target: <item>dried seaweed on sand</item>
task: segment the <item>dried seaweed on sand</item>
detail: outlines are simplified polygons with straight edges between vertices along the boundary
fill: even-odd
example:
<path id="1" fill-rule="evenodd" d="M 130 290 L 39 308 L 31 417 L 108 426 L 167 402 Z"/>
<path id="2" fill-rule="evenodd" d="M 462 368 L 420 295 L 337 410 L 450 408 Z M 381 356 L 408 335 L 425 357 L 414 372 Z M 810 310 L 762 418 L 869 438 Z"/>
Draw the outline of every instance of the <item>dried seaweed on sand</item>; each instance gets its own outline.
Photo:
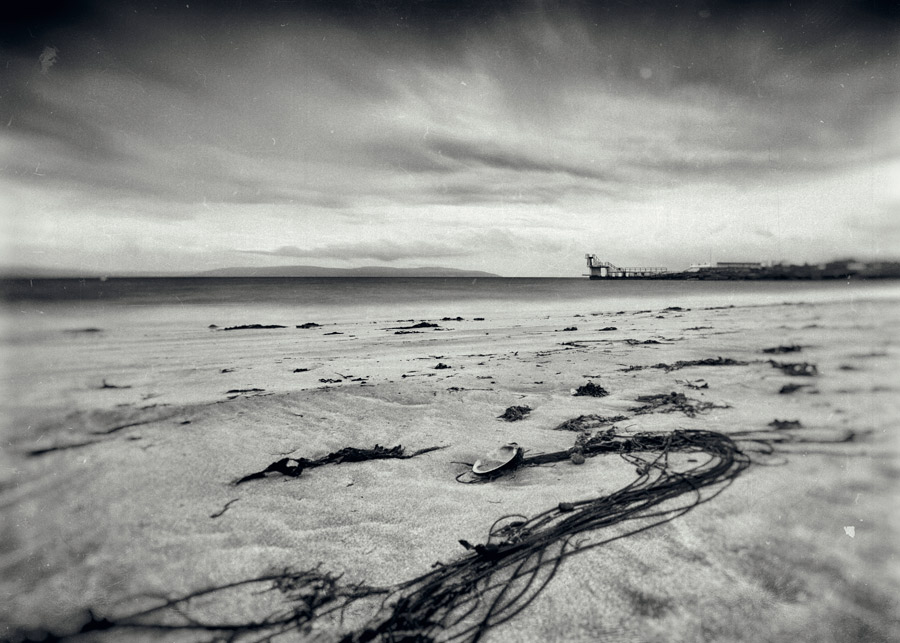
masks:
<path id="1" fill-rule="evenodd" d="M 601 386 L 589 381 L 587 384 L 580 386 L 575 389 L 574 396 L 582 396 L 603 397 L 609 395 L 609 392 Z"/>
<path id="2" fill-rule="evenodd" d="M 728 405 L 717 405 L 713 403 L 689 398 L 682 393 L 676 392 L 642 396 L 637 397 L 636 401 L 644 403 L 642 406 L 632 409 L 633 413 L 637 415 L 655 412 L 669 413 L 674 412 L 680 412 L 689 417 L 695 417 L 699 414 L 715 408 L 728 408 Z"/>
<path id="3" fill-rule="evenodd" d="M 253 324 L 248 325 L 241 325 L 223 328 L 221 330 L 225 331 L 240 330 L 269 329 L 279 329 L 286 328 L 286 326 L 280 325 L 273 325 Z"/>
<path id="4" fill-rule="evenodd" d="M 810 377 L 818 375 L 817 366 L 814 364 L 804 362 L 800 363 L 791 363 L 777 362 L 774 360 L 769 360 L 769 364 L 774 368 L 779 369 L 787 375 L 794 376 L 805 376 Z"/>
<path id="5" fill-rule="evenodd" d="M 245 476 L 233 482 L 237 485 L 256 479 L 264 478 L 270 473 L 278 473 L 291 477 L 299 477 L 304 470 L 328 464 L 338 464 L 380 459 L 408 459 L 422 454 L 440 449 L 445 447 L 435 446 L 421 449 L 411 454 L 405 454 L 402 446 L 398 445 L 392 448 L 383 447 L 377 444 L 371 449 L 364 449 L 352 447 L 346 447 L 314 460 L 303 458 L 284 458 L 272 463 L 262 470 Z"/>
<path id="6" fill-rule="evenodd" d="M 503 419 L 507 421 L 516 421 L 524 419 L 526 415 L 532 411 L 531 407 L 527 406 L 511 406 L 506 409 L 502 415 L 498 416 L 498 419 Z"/>
<path id="7" fill-rule="evenodd" d="M 341 582 L 340 577 L 316 568 L 305 570 L 281 570 L 163 600 L 153 607 L 121 615 L 90 613 L 81 631 L 66 635 L 46 633 L 61 640 L 92 638 L 99 629 L 114 633 L 139 632 L 215 634 L 218 639 L 232 641 L 268 641 L 285 634 L 305 635 L 326 626 L 340 628 L 340 619 L 350 607 L 371 610 L 368 620 L 343 633 L 343 643 L 378 641 L 478 641 L 486 631 L 517 616 L 543 591 L 567 558 L 672 521 L 718 496 L 758 458 L 790 452 L 788 444 L 831 444 L 853 440 L 854 433 L 816 439 L 805 438 L 798 429 L 731 432 L 677 430 L 628 434 L 611 429 L 581 442 L 584 457 L 616 453 L 637 468 L 634 481 L 609 494 L 560 503 L 530 517 L 514 513 L 499 518 L 489 527 L 486 542 L 474 544 L 461 540 L 466 553 L 449 562 L 436 564 L 430 571 L 396 585 L 381 587 Z M 268 595 L 279 607 L 263 615 L 236 620 L 214 613 L 204 617 L 201 604 L 236 593 L 240 596 Z M 568 460 L 569 450 L 522 459 L 518 467 Z M 700 458 L 669 458 L 677 453 L 704 455 Z"/>
<path id="8" fill-rule="evenodd" d="M 580 432 L 597 428 L 601 426 L 608 425 L 628 419 L 624 415 L 611 416 L 602 416 L 594 414 L 588 414 L 586 415 L 581 415 L 575 418 L 569 419 L 555 427 L 554 430 L 576 431 Z"/>
<path id="9" fill-rule="evenodd" d="M 780 345 L 776 347 L 766 348 L 762 350 L 763 353 L 772 354 L 780 354 L 794 352 L 798 352 L 802 350 L 802 347 L 798 345 L 793 344 L 791 345 Z"/>
<path id="10" fill-rule="evenodd" d="M 680 360 L 672 364 L 659 363 L 654 365 L 644 366 L 630 366 L 622 370 L 627 372 L 649 368 L 661 369 L 666 372 L 670 372 L 688 367 L 703 366 L 739 366 L 748 365 L 749 362 L 738 360 L 730 358 L 717 357 L 695 360 Z"/>

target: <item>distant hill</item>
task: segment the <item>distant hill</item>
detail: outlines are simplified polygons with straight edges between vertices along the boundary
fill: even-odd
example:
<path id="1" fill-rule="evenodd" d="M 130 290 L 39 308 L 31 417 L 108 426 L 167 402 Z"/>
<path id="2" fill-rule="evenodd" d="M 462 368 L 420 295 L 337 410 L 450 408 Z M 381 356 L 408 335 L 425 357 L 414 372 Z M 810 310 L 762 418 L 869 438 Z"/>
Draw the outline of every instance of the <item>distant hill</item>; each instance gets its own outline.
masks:
<path id="1" fill-rule="evenodd" d="M 374 266 L 346 269 L 311 266 L 239 267 L 224 268 L 204 271 L 196 273 L 168 272 L 117 272 L 106 275 L 92 271 L 81 272 L 72 270 L 33 268 L 21 267 L 0 267 L 0 279 L 38 279 L 69 278 L 94 279 L 108 276 L 114 278 L 167 277 L 426 277 L 449 278 L 491 278 L 500 276 L 489 272 L 438 267 L 406 268 L 395 268 Z"/>
<path id="2" fill-rule="evenodd" d="M 192 275 L 199 277 L 427 277 L 450 278 L 487 278 L 500 277 L 495 274 L 481 271 L 463 270 L 439 267 L 399 268 L 372 266 L 347 269 L 312 266 L 276 266 L 272 267 L 241 267 L 225 268 L 205 271 Z"/>

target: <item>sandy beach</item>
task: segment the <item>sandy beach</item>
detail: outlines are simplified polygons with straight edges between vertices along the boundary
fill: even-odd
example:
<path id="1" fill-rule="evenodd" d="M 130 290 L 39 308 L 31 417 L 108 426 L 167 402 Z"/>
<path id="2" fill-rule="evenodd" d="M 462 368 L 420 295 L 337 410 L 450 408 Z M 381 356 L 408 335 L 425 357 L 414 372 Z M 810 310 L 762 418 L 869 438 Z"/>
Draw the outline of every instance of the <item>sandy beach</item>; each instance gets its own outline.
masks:
<path id="1" fill-rule="evenodd" d="M 633 461 L 608 453 L 519 468 L 486 483 L 465 484 L 471 464 L 508 442 L 520 445 L 524 457 L 560 452 L 611 429 L 621 436 L 682 430 L 796 436 L 800 441 L 776 443 L 774 454 L 749 453 L 755 444 L 735 438 L 750 462 L 718 494 L 661 524 L 592 548 L 587 547 L 644 524 L 640 521 L 579 532 L 549 582 L 527 588 L 513 617 L 476 632 L 486 641 L 888 641 L 900 639 L 900 521 L 896 509 L 900 489 L 899 366 L 900 298 L 881 296 L 845 302 L 696 306 L 567 309 L 564 305 L 535 312 L 484 302 L 478 315 L 447 309 L 443 316 L 379 317 L 334 320 L 281 314 L 207 315 L 206 323 L 169 318 L 85 319 L 60 314 L 19 318 L 9 310 L 4 351 L 4 423 L 0 456 L 0 636 L 20 641 L 47 631 L 76 640 L 207 640 L 219 633 L 198 623 L 255 623 L 290 603 L 290 595 L 257 583 L 220 591 L 148 616 L 140 628 L 129 618 L 166 600 L 279 571 L 316 569 L 345 588 L 361 585 L 393 591 L 350 602 L 343 614 L 314 616 L 277 639 L 337 641 L 378 624 L 404 584 L 444 565 L 482 555 L 459 543 L 486 544 L 492 523 L 508 514 L 531 517 L 564 504 L 610 496 L 639 476 Z M 314 460 L 348 447 L 371 449 L 401 446 L 408 457 L 324 464 L 295 477 L 275 472 L 237 485 L 233 482 L 285 458 Z M 706 455 L 672 454 L 671 470 L 687 471 Z M 77 635 L 89 611 L 109 630 Z M 512 405 L 531 409 L 515 422 L 498 418 Z M 234 631 L 240 641 L 263 639 L 270 631 Z M 590 381 L 608 395 L 574 395 Z M 580 431 L 554 429 L 584 415 Z"/>

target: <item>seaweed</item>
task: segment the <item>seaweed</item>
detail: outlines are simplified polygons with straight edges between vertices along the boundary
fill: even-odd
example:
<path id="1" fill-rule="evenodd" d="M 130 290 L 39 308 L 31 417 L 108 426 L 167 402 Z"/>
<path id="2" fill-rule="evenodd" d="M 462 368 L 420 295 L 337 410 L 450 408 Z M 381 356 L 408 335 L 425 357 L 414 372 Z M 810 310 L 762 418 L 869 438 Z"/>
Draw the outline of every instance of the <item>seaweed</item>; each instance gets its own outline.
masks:
<path id="1" fill-rule="evenodd" d="M 397 327 L 390 327 L 384 330 L 410 330 L 424 328 L 439 328 L 438 324 L 423 321 L 412 325 Z"/>
<path id="2" fill-rule="evenodd" d="M 36 457 L 45 455 L 50 453 L 80 448 L 102 442 L 105 440 L 94 440 L 88 441 L 54 446 L 35 449 L 28 451 L 27 454 L 30 457 Z"/>
<path id="3" fill-rule="evenodd" d="M 553 430 L 577 431 L 580 432 L 606 425 L 610 425 L 628 419 L 627 417 L 622 415 L 612 416 L 602 416 L 594 414 L 589 414 L 585 415 L 581 415 L 575 418 L 569 419 L 556 426 Z"/>
<path id="4" fill-rule="evenodd" d="M 794 352 L 798 352 L 802 350 L 802 347 L 798 345 L 793 344 L 791 345 L 780 345 L 776 347 L 766 348 L 762 350 L 763 353 L 772 354 L 780 354 Z"/>
<path id="5" fill-rule="evenodd" d="M 695 390 L 708 389 L 709 387 L 708 383 L 701 379 L 699 379 L 692 383 L 690 380 L 675 380 L 677 384 L 684 386 L 687 388 Z"/>
<path id="6" fill-rule="evenodd" d="M 659 363 L 654 365 L 644 366 L 630 366 L 622 370 L 626 372 L 650 368 L 661 369 L 669 372 L 689 367 L 700 366 L 739 366 L 748 365 L 749 362 L 737 360 L 730 358 L 717 357 L 715 358 L 708 358 L 697 360 L 680 360 L 672 364 Z"/>
<path id="7" fill-rule="evenodd" d="M 267 477 L 267 473 L 278 473 L 290 477 L 299 477 L 304 470 L 330 464 L 339 464 L 381 459 L 409 459 L 444 447 L 437 446 L 421 449 L 411 454 L 405 454 L 402 446 L 398 445 L 392 448 L 386 448 L 377 444 L 371 449 L 364 449 L 352 447 L 346 447 L 314 460 L 286 457 L 270 464 L 263 470 L 249 474 L 237 480 L 232 484 L 237 485 L 253 480 Z"/>
<path id="8" fill-rule="evenodd" d="M 133 387 L 130 385 L 119 385 L 109 384 L 104 378 L 100 387 L 98 388 L 105 389 L 129 389 Z"/>
<path id="9" fill-rule="evenodd" d="M 601 386 L 589 381 L 587 384 L 577 387 L 573 395 L 576 396 L 582 396 L 603 397 L 609 395 L 609 392 Z"/>
<path id="10" fill-rule="evenodd" d="M 209 518 L 214 519 L 220 517 L 230 508 L 230 506 L 239 500 L 239 498 L 235 498 L 230 500 L 226 503 L 224 505 L 220 510 L 210 514 Z"/>
<path id="11" fill-rule="evenodd" d="M 815 364 L 803 362 L 799 363 L 793 363 L 777 362 L 774 360 L 769 360 L 768 363 L 774 368 L 779 369 L 787 375 L 792 376 L 812 377 L 818 375 L 817 368 Z"/>
<path id="12" fill-rule="evenodd" d="M 498 419 L 503 419 L 507 421 L 516 421 L 524 419 L 526 415 L 532 411 L 531 407 L 527 406 L 511 406 L 506 409 L 502 415 L 498 416 Z"/>
<path id="13" fill-rule="evenodd" d="M 280 325 L 271 325 L 253 324 L 248 325 L 241 325 L 223 328 L 220 330 L 227 331 L 238 330 L 261 329 L 277 329 L 286 328 L 286 326 Z"/>
<path id="14" fill-rule="evenodd" d="M 90 632 L 102 630 L 124 634 L 145 631 L 215 636 L 216 640 L 270 641 L 289 634 L 302 639 L 352 607 L 356 612 L 367 608 L 372 616 L 339 639 L 344 643 L 383 642 L 478 641 L 488 630 L 517 616 L 547 587 L 567 558 L 671 522 L 719 496 L 758 459 L 791 452 L 789 445 L 834 444 L 855 440 L 853 432 L 830 438 L 806 439 L 796 425 L 774 430 L 722 432 L 698 430 L 625 434 L 612 429 L 581 441 L 579 452 L 586 458 L 615 453 L 636 468 L 636 478 L 615 491 L 592 497 L 558 502 L 536 515 L 507 514 L 493 521 L 482 544 L 459 539 L 464 553 L 447 562 L 436 562 L 429 571 L 388 587 L 343 582 L 340 576 L 320 570 L 320 565 L 307 570 L 281 569 L 163 599 L 154 606 L 117 616 L 89 611 L 87 620 L 78 631 L 68 634 L 43 632 L 45 640 L 90 639 Z M 248 595 L 274 594 L 284 604 L 264 615 L 235 618 L 201 616 L 197 605 L 221 597 L 234 599 L 237 591 Z M 524 467 L 572 460 L 572 449 L 524 458 L 516 466 L 495 476 L 478 477 L 478 483 L 492 483 Z M 669 459 L 674 454 L 705 455 L 701 458 Z"/>
<path id="15" fill-rule="evenodd" d="M 641 396 L 637 397 L 636 401 L 644 403 L 642 406 L 632 409 L 633 414 L 639 415 L 654 412 L 670 413 L 678 411 L 689 417 L 695 417 L 699 414 L 715 408 L 730 408 L 726 405 L 719 405 L 709 402 L 692 399 L 679 392 Z"/>
<path id="16" fill-rule="evenodd" d="M 791 394 L 803 388 L 811 386 L 807 384 L 792 384 L 786 384 L 781 387 L 778 394 Z"/>
<path id="17" fill-rule="evenodd" d="M 143 425 L 150 424 L 164 418 L 153 418 L 151 419 L 143 420 L 117 425 L 111 428 L 101 431 L 94 431 L 90 433 L 93 435 L 108 435 L 119 431 L 125 429 Z"/>
<path id="18" fill-rule="evenodd" d="M 777 430 L 793 429 L 797 429 L 802 428 L 802 423 L 798 420 L 782 420 L 776 419 L 771 422 L 767 425 Z"/>

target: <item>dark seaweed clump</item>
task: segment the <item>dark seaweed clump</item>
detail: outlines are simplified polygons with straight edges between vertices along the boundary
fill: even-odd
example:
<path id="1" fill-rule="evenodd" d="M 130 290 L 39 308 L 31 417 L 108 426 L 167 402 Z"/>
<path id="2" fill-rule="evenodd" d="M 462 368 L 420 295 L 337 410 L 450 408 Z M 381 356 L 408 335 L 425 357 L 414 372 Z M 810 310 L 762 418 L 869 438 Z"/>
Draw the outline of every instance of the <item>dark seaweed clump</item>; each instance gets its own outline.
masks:
<path id="1" fill-rule="evenodd" d="M 597 385 L 592 382 L 586 384 L 578 387 L 575 391 L 574 396 L 582 396 L 603 397 L 609 395 L 609 392 L 599 385 Z"/>
<path id="2" fill-rule="evenodd" d="M 782 430 L 797 429 L 802 428 L 802 423 L 798 420 L 782 420 L 776 419 L 771 422 L 767 425 L 777 430 Z"/>
<path id="3" fill-rule="evenodd" d="M 776 347 L 767 348 L 763 349 L 762 353 L 773 354 L 780 354 L 794 352 L 798 352 L 802 350 L 802 347 L 798 345 L 780 345 Z"/>
<path id="4" fill-rule="evenodd" d="M 818 375 L 817 366 L 814 364 L 804 362 L 800 363 L 789 363 L 777 362 L 773 360 L 768 360 L 772 367 L 779 369 L 787 375 L 792 376 L 803 376 L 810 377 Z"/>
<path id="5" fill-rule="evenodd" d="M 502 415 L 498 416 L 499 419 L 503 419 L 507 421 L 516 421 L 524 419 L 526 415 L 530 413 L 533 410 L 528 406 L 511 406 L 506 409 Z"/>

